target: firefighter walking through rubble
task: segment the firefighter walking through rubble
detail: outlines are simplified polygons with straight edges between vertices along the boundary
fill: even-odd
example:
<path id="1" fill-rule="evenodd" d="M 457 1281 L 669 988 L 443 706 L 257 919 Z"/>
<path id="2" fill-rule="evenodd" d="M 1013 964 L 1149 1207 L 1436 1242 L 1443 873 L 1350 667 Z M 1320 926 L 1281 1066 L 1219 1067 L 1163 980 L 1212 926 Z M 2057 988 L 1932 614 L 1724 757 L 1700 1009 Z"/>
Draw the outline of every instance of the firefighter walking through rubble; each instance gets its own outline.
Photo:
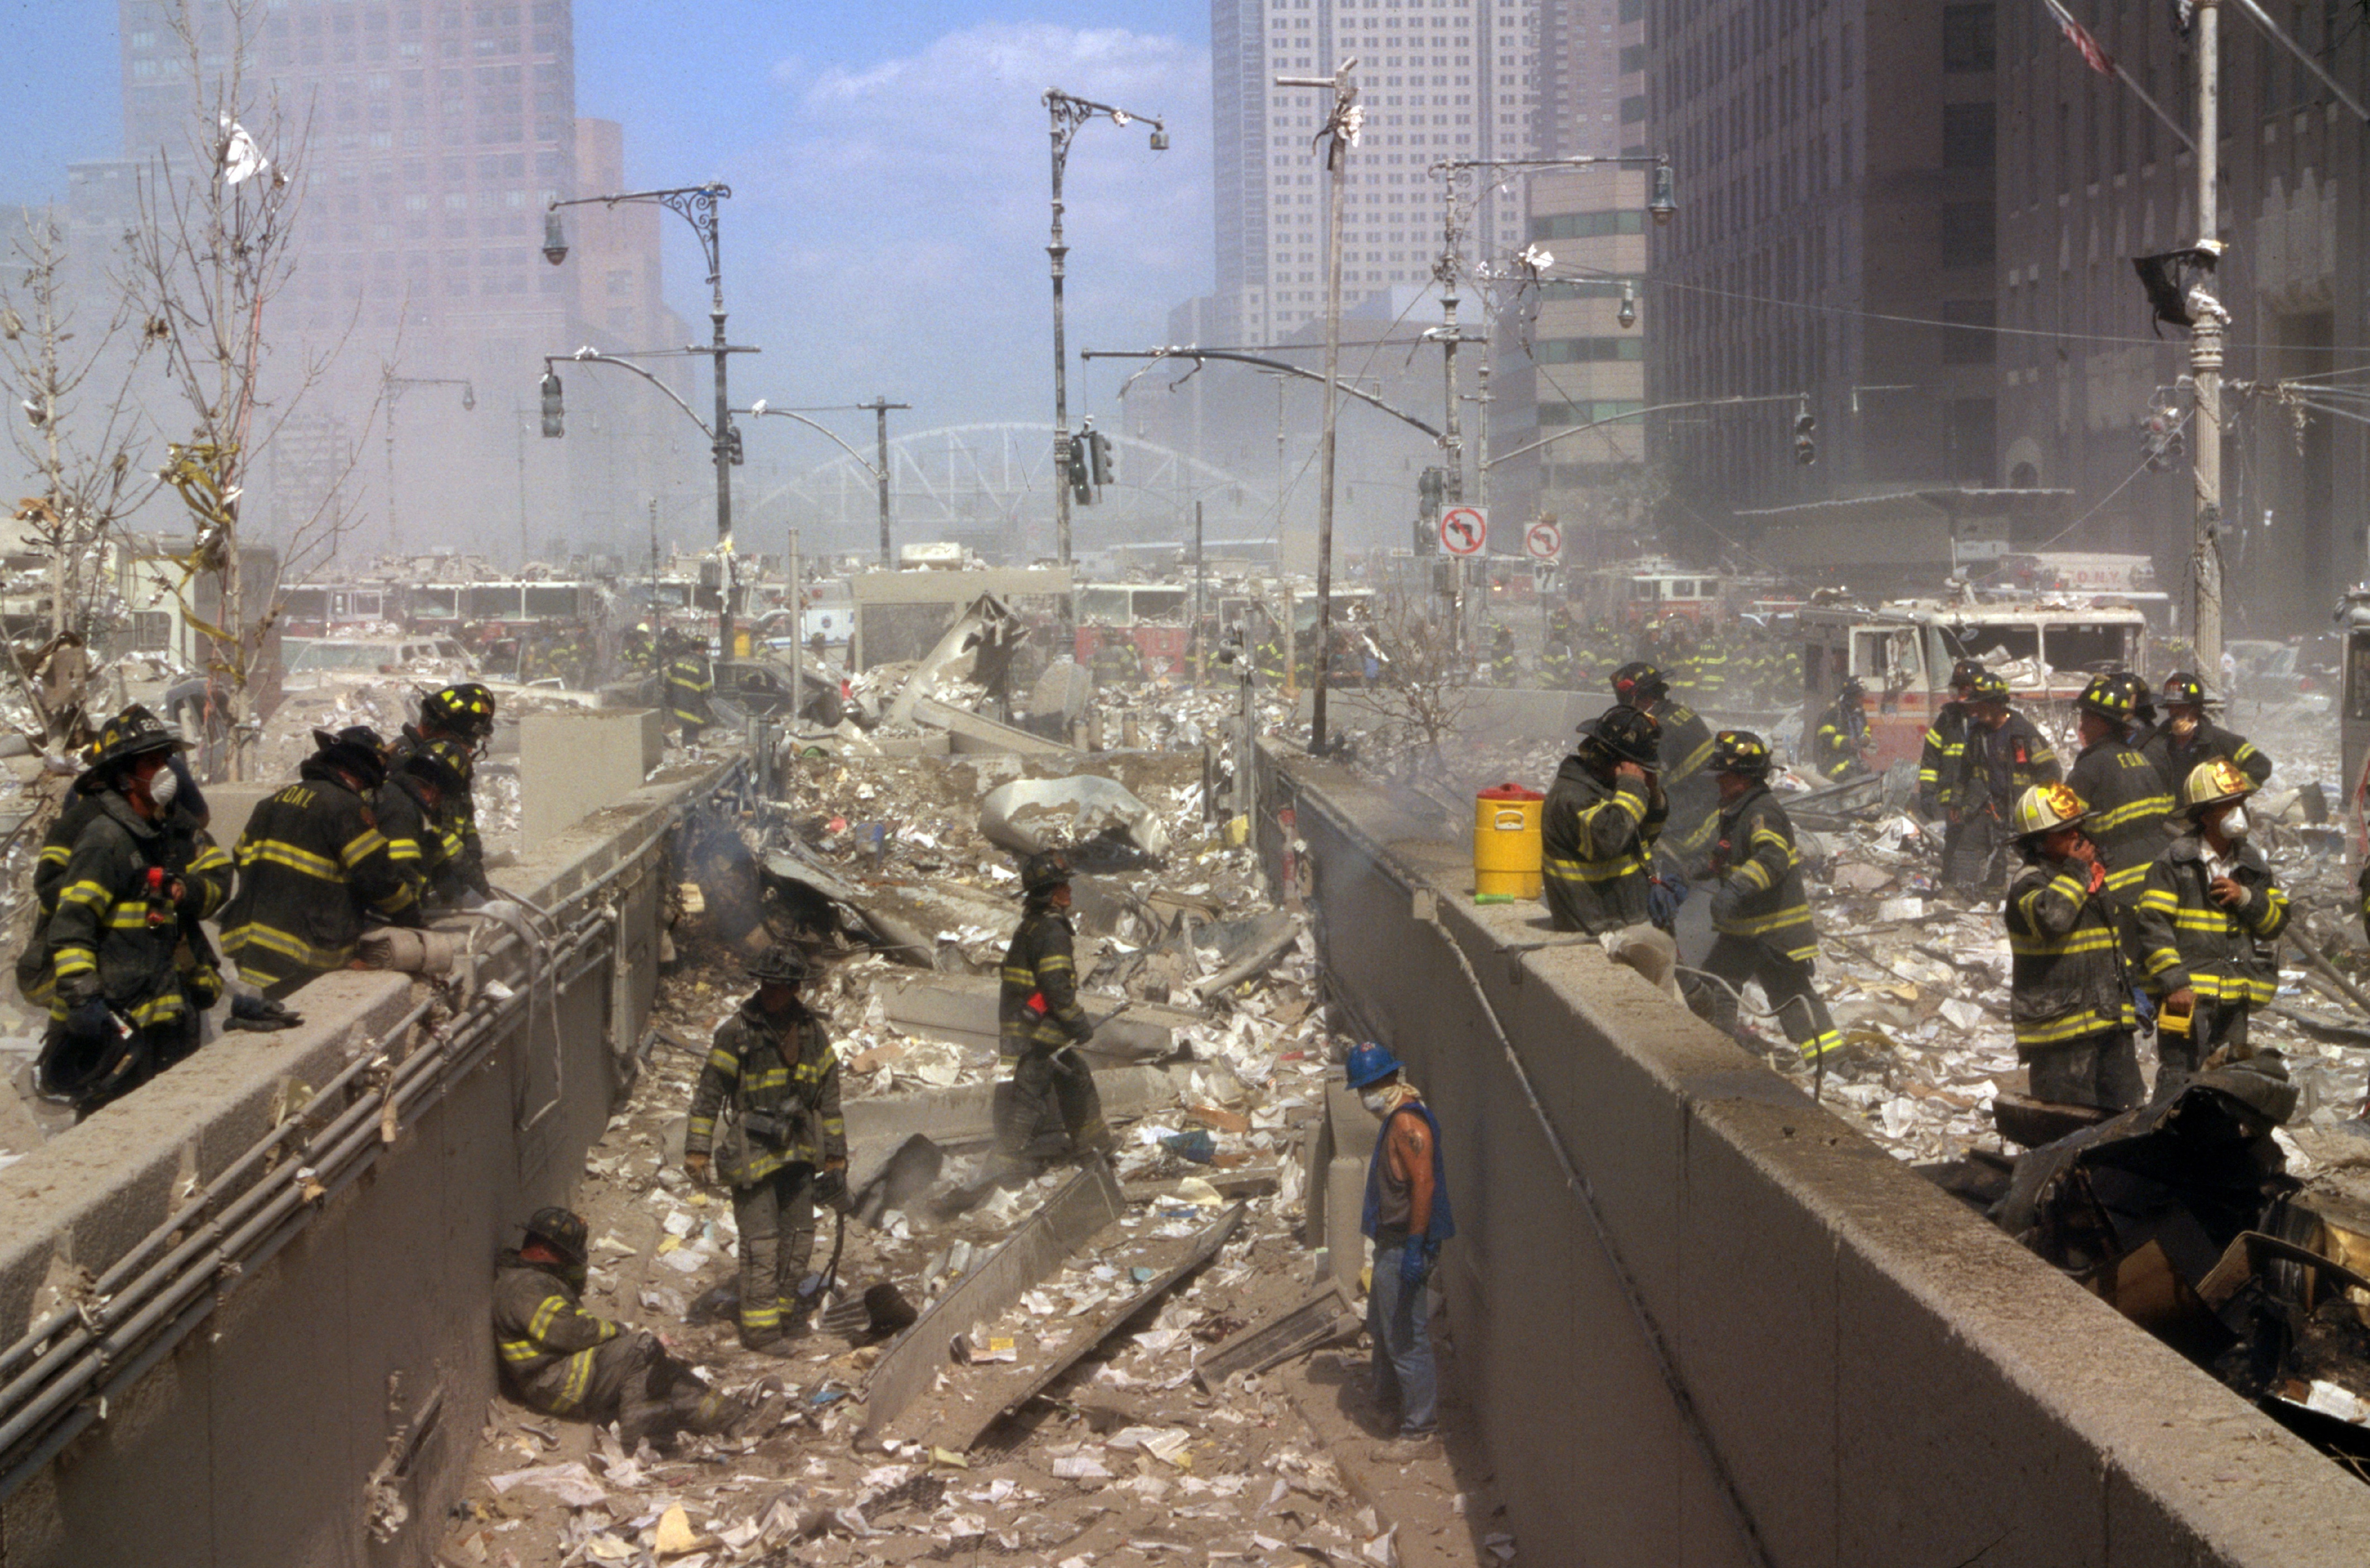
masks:
<path id="1" fill-rule="evenodd" d="M 497 1261 L 491 1319 L 501 1380 L 511 1396 L 540 1413 L 604 1423 L 616 1421 L 620 1441 L 629 1455 L 645 1437 L 662 1445 L 679 1433 L 721 1433 L 743 1412 L 736 1403 L 713 1391 L 652 1332 L 598 1317 L 581 1305 L 586 1282 L 588 1226 L 581 1216 L 562 1207 L 546 1207 L 530 1216 L 519 1249 L 503 1251 Z"/>
<path id="2" fill-rule="evenodd" d="M 2073 787 L 2053 784 L 2026 788 L 2014 805 L 2010 825 L 2024 863 L 2009 883 L 2003 912 L 2012 956 L 2011 1017 L 2018 1055 L 2026 1066 L 2031 1094 L 2037 1100 L 2123 1112 L 2140 1103 L 2143 1086 L 2133 1039 L 2135 1020 L 2107 860 L 2087 829 L 2099 816 Z"/>
<path id="3" fill-rule="evenodd" d="M 2193 1076 L 2217 1050 L 2246 1058 L 2250 1012 L 2272 1000 L 2277 986 L 2276 943 L 2290 921 L 2291 906 L 2262 853 L 2249 840 L 2250 824 L 2245 803 L 2256 785 L 2234 760 L 2216 757 L 2193 768 L 2184 786 L 2181 814 L 2190 826 L 2146 870 L 2134 917 L 2146 982 L 2158 1001 L 2157 1098 L 2165 1099 Z"/>
<path id="4" fill-rule="evenodd" d="M 1396 1057 L 1381 1045 L 1369 1042 L 1352 1048 L 1345 1064 L 1345 1081 L 1381 1124 L 1369 1164 L 1361 1218 L 1362 1234 L 1373 1240 L 1374 1253 L 1366 1317 L 1375 1394 L 1380 1404 L 1398 1412 L 1397 1435 L 1403 1439 L 1426 1439 L 1437 1431 L 1437 1377 L 1429 1331 L 1428 1287 L 1443 1242 L 1455 1235 L 1438 1123 Z"/>
<path id="5" fill-rule="evenodd" d="M 1077 997 L 1074 931 L 1066 913 L 1071 904 L 1070 868 L 1058 851 L 1032 855 L 1021 868 L 1024 911 L 1003 959 L 999 1000 L 1000 1053 L 1012 1076 L 999 1092 L 998 1134 L 1006 1153 L 1026 1159 L 1053 1159 L 1104 1147 L 1110 1139 L 1093 1075 L 1073 1048 L 1090 1040 L 1095 1030 Z"/>
<path id="6" fill-rule="evenodd" d="M 800 999 L 799 986 L 814 975 L 806 957 L 794 947 L 777 943 L 748 966 L 759 987 L 718 1030 L 692 1101 L 685 1159 L 685 1170 L 704 1186 L 714 1173 L 731 1190 L 740 1245 L 740 1335 L 745 1349 L 786 1355 L 786 1332 L 802 1328 L 801 1286 L 814 1239 L 816 1198 L 834 1204 L 844 1200 L 847 1155 L 837 1062 L 823 1021 Z"/>
<path id="7" fill-rule="evenodd" d="M 1747 980 L 1759 980 L 1773 1012 L 1807 1063 L 1837 1048 L 1841 1039 L 1812 983 L 1818 945 L 1791 822 L 1766 784 L 1773 759 L 1766 741 L 1748 731 L 1720 732 L 1708 767 L 1717 782 L 1721 807 L 1708 870 L 1714 882 L 1710 916 L 1716 935 L 1703 969 L 1719 983 L 1708 988 L 1712 1022 L 1731 1033 L 1737 1026 L 1738 993 Z"/>

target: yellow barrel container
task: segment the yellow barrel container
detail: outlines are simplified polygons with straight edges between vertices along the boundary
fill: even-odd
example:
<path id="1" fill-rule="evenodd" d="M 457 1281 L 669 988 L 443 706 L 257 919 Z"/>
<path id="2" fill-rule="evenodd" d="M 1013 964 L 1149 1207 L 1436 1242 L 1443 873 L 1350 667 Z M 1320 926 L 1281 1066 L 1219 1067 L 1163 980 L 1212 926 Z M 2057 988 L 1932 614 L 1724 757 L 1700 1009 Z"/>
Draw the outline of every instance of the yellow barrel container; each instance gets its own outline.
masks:
<path id="1" fill-rule="evenodd" d="M 1543 893 L 1543 855 L 1542 821 L 1544 795 L 1510 782 L 1479 791 L 1477 796 L 1474 843 L 1476 894 L 1478 898 L 1536 899 Z"/>

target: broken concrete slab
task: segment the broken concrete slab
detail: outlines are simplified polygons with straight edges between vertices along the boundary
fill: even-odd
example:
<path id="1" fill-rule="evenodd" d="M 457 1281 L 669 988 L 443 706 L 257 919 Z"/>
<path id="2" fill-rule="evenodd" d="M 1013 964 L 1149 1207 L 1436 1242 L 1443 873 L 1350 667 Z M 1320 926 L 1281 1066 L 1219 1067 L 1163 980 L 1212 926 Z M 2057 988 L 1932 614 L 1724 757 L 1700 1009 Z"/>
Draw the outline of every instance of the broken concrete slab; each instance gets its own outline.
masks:
<path id="1" fill-rule="evenodd" d="M 924 1134 L 943 1148 L 986 1142 L 994 1136 L 993 1107 L 995 1085 L 984 1083 L 905 1094 L 850 1099 L 844 1107 L 850 1148 L 892 1149 L 915 1134 Z M 1093 1077 L 1108 1119 L 1133 1118 L 1172 1101 L 1179 1084 L 1162 1068 L 1139 1066 L 1094 1071 Z"/>
<path id="2" fill-rule="evenodd" d="M 1155 859 L 1166 856 L 1171 848 L 1168 832 L 1151 808 L 1121 783 L 1094 774 L 1056 779 L 1029 778 L 1012 780 L 993 790 L 982 802 L 980 832 L 998 845 L 1022 856 L 1057 847 L 1076 847 L 1093 838 L 1115 836 Z"/>
<path id="3" fill-rule="evenodd" d="M 1206 1393 L 1217 1394 L 1230 1377 L 1259 1373 L 1274 1365 L 1357 1332 L 1362 1325 L 1340 1280 L 1329 1277 L 1304 1300 L 1254 1326 L 1240 1331 L 1196 1363 L 1194 1378 Z"/>
<path id="4" fill-rule="evenodd" d="M 899 976 L 884 980 L 877 988 L 888 1023 L 905 1032 L 947 1041 L 980 1051 L 995 1050 L 999 1043 L 998 1006 L 1000 981 L 994 976 L 937 974 Z M 1150 1002 L 1135 1002 L 1097 1025 L 1095 1039 L 1081 1050 L 1087 1055 L 1115 1062 L 1154 1060 L 1171 1056 L 1185 1043 L 1189 1028 L 1207 1021 L 1202 1015 Z M 1081 997 L 1090 1016 L 1099 1016 L 1116 1004 L 1110 997 Z"/>
<path id="5" fill-rule="evenodd" d="M 1077 755 L 1069 745 L 932 698 L 921 698 L 913 705 L 913 718 L 917 724 L 946 732 L 951 751 L 957 754 L 1009 754 L 1026 756 L 1071 757 Z"/>

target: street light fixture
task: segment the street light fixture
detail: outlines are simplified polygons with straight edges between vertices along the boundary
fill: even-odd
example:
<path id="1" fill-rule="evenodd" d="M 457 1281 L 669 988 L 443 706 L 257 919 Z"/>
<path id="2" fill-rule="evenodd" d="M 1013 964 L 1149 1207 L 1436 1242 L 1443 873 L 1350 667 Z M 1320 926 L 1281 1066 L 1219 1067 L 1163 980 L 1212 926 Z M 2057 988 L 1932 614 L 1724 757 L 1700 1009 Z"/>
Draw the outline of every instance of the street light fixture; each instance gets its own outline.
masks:
<path id="1" fill-rule="evenodd" d="M 1051 238 L 1048 246 L 1053 299 L 1055 420 L 1053 458 L 1058 559 L 1066 567 L 1072 560 L 1071 499 L 1064 476 L 1068 472 L 1071 441 L 1067 424 L 1064 294 L 1066 248 L 1063 225 L 1063 180 L 1071 141 L 1083 124 L 1102 116 L 1122 128 L 1142 118 L 1151 126 L 1149 144 L 1154 152 L 1168 150 L 1169 140 L 1163 121 L 1051 88 L 1041 99 L 1050 115 L 1052 159 Z M 1064 600 L 1064 623 L 1066 628 L 1071 618 Z"/>
<path id="2" fill-rule="evenodd" d="M 716 473 L 718 547 L 722 580 L 719 605 L 719 647 L 723 657 L 733 657 L 734 599 L 737 592 L 733 559 L 730 469 L 737 459 L 739 439 L 731 421 L 727 365 L 730 353 L 757 352 L 752 348 L 729 346 L 725 332 L 726 315 L 721 288 L 719 202 L 732 195 L 729 186 L 713 181 L 701 186 L 612 194 L 552 202 L 547 205 L 543 256 L 554 267 L 563 263 L 569 252 L 558 209 L 577 205 L 656 204 L 667 208 L 689 223 L 701 242 L 712 293 L 711 310 L 715 413 L 712 424 L 696 420 L 709 435 Z M 571 357 L 610 363 L 623 363 L 583 351 Z M 546 371 L 546 378 L 556 397 L 557 379 Z M 546 434 L 556 433 L 547 414 Z"/>
<path id="3" fill-rule="evenodd" d="M 1624 279 L 1617 316 L 1618 324 L 1626 329 L 1634 328 L 1638 318 L 1634 282 Z"/>
<path id="4" fill-rule="evenodd" d="M 401 551 L 396 481 L 396 410 L 403 389 L 417 386 L 458 386 L 463 387 L 461 404 L 465 411 L 475 411 L 474 383 L 465 378 L 419 377 L 397 376 L 390 371 L 382 371 L 383 396 L 386 409 L 385 443 L 387 496 L 387 547 L 390 552 Z"/>

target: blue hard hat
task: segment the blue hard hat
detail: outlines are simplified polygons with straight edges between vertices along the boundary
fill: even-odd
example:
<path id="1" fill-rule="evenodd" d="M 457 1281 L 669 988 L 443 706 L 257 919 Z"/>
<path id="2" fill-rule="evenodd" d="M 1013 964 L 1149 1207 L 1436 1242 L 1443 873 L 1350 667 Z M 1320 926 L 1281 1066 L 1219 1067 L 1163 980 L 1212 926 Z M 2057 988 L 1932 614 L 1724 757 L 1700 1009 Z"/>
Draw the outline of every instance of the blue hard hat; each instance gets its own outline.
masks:
<path id="1" fill-rule="evenodd" d="M 1361 1090 L 1401 1071 L 1402 1065 L 1389 1050 L 1376 1043 L 1365 1042 L 1352 1048 L 1346 1058 L 1347 1086 L 1353 1090 Z"/>

